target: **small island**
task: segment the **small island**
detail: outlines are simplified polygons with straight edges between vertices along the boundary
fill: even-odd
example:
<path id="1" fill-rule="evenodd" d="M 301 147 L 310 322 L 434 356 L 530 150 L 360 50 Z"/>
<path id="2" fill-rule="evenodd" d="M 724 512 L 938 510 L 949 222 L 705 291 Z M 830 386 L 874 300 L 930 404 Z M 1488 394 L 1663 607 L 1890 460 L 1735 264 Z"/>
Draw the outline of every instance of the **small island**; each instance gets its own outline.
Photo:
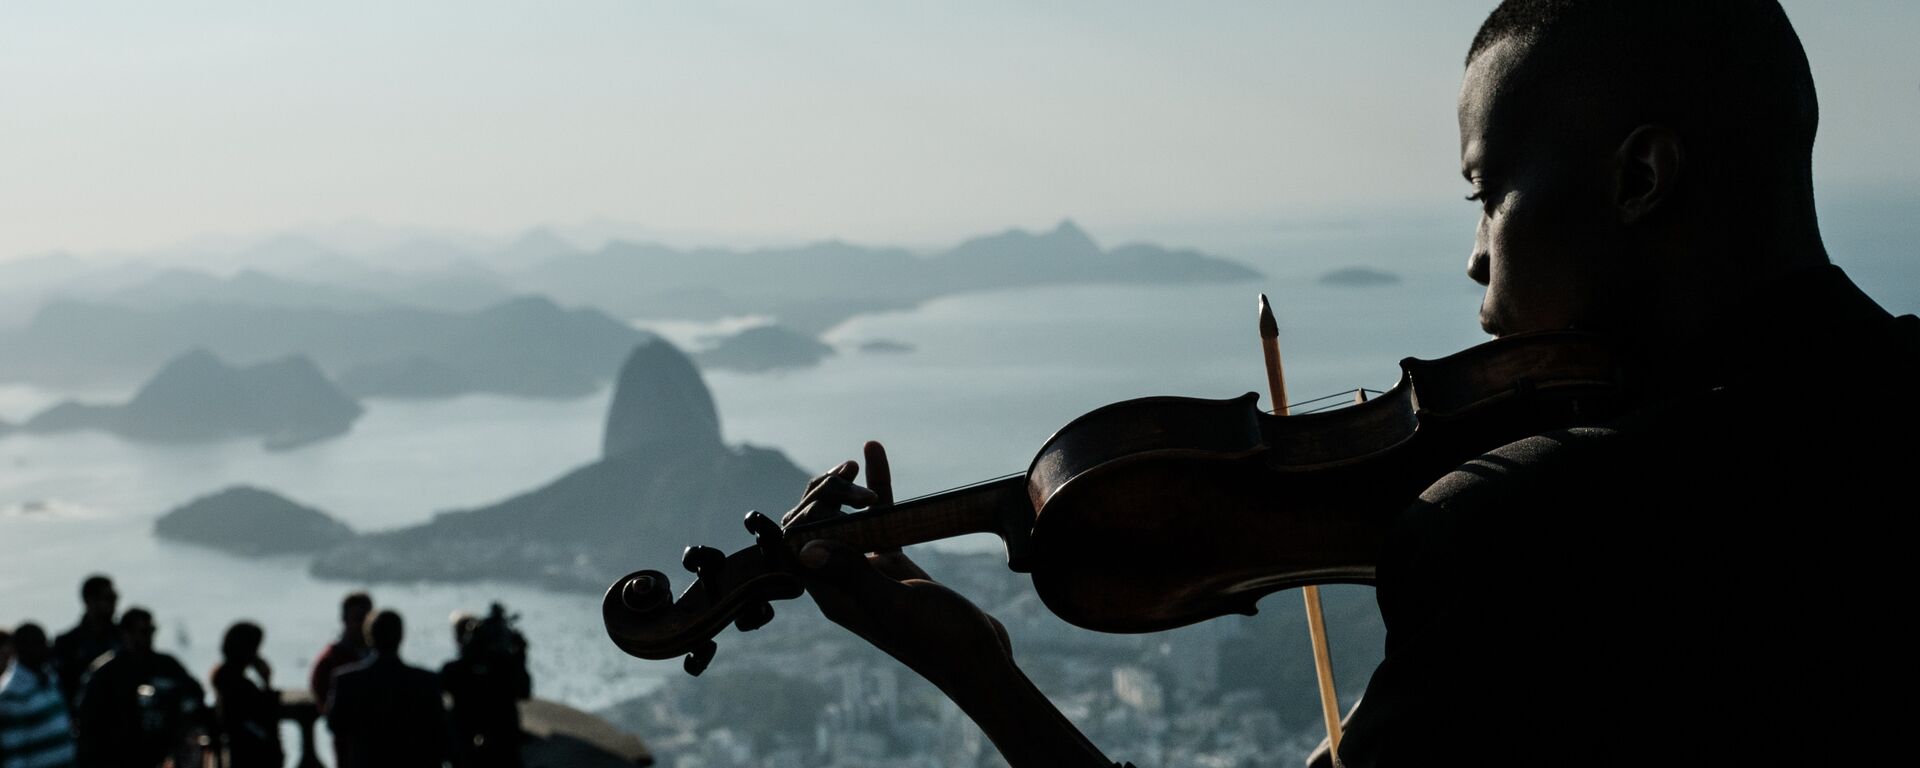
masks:
<path id="1" fill-rule="evenodd" d="M 832 347 L 813 338 L 779 325 L 752 327 L 725 338 L 714 348 L 697 354 L 694 359 L 702 368 L 755 372 L 811 367 L 836 353 Z"/>
<path id="2" fill-rule="evenodd" d="M 225 551 L 246 556 L 261 556 L 320 552 L 352 539 L 354 534 L 350 528 L 322 511 L 299 504 L 273 492 L 248 486 L 236 486 L 191 501 L 164 514 L 155 524 L 155 534 L 161 538 Z"/>
<path id="3" fill-rule="evenodd" d="M 89 429 L 109 431 L 133 440 L 162 443 L 203 442 L 242 437 L 259 438 L 268 450 L 285 450 L 344 434 L 362 413 L 361 405 L 334 386 L 308 357 L 294 356 L 245 367 L 231 367 L 205 349 L 195 349 L 171 360 L 143 386 L 128 403 L 116 405 L 64 401 L 31 418 L 22 428 L 28 432 L 47 433 Z"/>
<path id="4" fill-rule="evenodd" d="M 913 352 L 916 348 L 912 345 L 907 343 L 889 339 L 873 339 L 859 343 L 858 348 L 862 353 L 875 354 L 901 354 Z"/>
<path id="5" fill-rule="evenodd" d="M 1401 278 L 1394 273 L 1358 266 L 1339 269 L 1324 274 L 1318 280 L 1318 284 L 1341 287 L 1374 287 L 1401 283 Z"/>

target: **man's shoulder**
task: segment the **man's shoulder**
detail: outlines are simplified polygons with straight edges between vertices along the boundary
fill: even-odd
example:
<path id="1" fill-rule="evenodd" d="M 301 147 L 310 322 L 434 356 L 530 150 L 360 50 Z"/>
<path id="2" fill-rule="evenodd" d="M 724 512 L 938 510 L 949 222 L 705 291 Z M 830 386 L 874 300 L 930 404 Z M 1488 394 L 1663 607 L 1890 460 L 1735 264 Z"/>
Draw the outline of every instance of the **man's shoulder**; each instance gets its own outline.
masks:
<path id="1" fill-rule="evenodd" d="M 192 678 L 191 674 L 177 657 L 166 653 L 157 652 L 153 654 L 157 671 L 167 674 L 172 674 Z"/>
<path id="2" fill-rule="evenodd" d="M 72 645 L 81 639 L 82 633 L 85 628 L 84 621 L 56 635 L 53 644 L 55 648 L 64 648 Z"/>
<path id="3" fill-rule="evenodd" d="M 437 688 L 439 687 L 440 674 L 435 670 L 409 665 L 403 665 L 403 676 L 412 684 Z"/>
<path id="4" fill-rule="evenodd" d="M 366 658 L 336 666 L 331 673 L 331 678 L 336 686 L 372 676 L 375 659 L 371 658 Z"/>
<path id="5" fill-rule="evenodd" d="M 362 655 L 359 649 L 348 645 L 345 641 L 337 640 L 327 644 L 317 658 L 316 664 L 330 664 L 339 665 L 352 663 L 361 659 Z"/>
<path id="6" fill-rule="evenodd" d="M 1418 498 L 1422 505 L 1444 507 L 1479 505 L 1514 497 L 1577 492 L 1580 481 L 1601 481 L 1630 449 L 1634 440 L 1631 431 L 1612 427 L 1581 427 L 1553 431 L 1528 437 L 1492 449 L 1464 463 L 1431 484 Z"/>

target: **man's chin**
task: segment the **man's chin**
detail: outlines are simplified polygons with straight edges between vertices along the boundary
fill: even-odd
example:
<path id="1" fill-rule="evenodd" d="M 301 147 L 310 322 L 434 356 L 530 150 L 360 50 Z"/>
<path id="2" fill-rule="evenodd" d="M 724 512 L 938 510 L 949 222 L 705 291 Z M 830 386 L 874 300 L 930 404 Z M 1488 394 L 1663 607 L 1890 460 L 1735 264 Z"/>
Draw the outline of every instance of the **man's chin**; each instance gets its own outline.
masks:
<path id="1" fill-rule="evenodd" d="M 1507 327 L 1498 317 L 1482 312 L 1479 319 L 1482 330 L 1493 338 L 1499 338 L 1511 334 Z"/>

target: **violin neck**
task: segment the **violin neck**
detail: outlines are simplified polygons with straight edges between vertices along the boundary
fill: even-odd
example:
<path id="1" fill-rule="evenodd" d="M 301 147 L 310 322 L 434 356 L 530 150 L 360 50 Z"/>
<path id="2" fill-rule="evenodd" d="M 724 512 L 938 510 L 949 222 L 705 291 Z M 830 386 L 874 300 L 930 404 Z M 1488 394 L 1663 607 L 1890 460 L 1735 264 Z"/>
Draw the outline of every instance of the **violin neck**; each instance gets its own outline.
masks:
<path id="1" fill-rule="evenodd" d="M 990 533 L 1000 536 L 1007 544 L 1011 566 L 1021 571 L 1034 516 L 1025 478 L 1023 474 L 922 497 L 790 528 L 784 538 L 795 551 L 808 542 L 821 539 L 841 542 L 861 552 L 878 552 L 975 533 Z"/>

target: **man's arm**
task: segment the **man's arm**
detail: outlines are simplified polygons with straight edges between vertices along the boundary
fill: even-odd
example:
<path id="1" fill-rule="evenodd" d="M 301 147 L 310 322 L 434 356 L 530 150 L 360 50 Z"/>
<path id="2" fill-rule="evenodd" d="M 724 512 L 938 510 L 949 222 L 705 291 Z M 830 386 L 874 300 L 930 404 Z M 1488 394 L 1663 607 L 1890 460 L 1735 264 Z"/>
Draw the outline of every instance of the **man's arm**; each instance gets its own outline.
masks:
<path id="1" fill-rule="evenodd" d="M 807 589 L 827 617 L 880 648 L 938 687 L 978 724 L 1013 768 L 1093 766 L 1109 768 L 1113 765 L 1026 677 L 1011 657 L 1009 640 L 1001 624 L 957 593 L 931 580 L 918 566 L 898 551 L 868 556 L 831 541 L 815 541 L 798 553 Z M 835 514 L 842 502 L 861 507 L 891 502 L 890 480 L 884 449 L 872 442 L 865 447 L 872 489 L 851 485 L 859 466 L 849 461 L 813 482 L 798 507 L 786 522 L 790 525 Z"/>
<path id="2" fill-rule="evenodd" d="M 336 667 L 334 646 L 330 644 L 315 661 L 310 674 L 309 685 L 315 706 L 322 712 L 326 713 L 332 681 L 332 673 Z"/>

